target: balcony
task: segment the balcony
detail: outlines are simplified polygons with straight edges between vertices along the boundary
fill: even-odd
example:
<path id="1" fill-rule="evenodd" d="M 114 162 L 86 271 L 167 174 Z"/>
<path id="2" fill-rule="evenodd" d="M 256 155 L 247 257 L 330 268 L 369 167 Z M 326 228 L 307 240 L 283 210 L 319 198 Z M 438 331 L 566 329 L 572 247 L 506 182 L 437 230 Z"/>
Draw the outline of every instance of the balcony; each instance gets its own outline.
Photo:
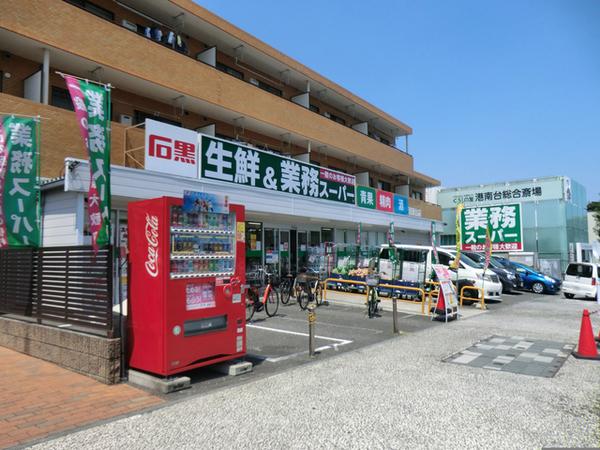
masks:
<path id="1" fill-rule="evenodd" d="M 412 198 L 409 198 L 409 208 L 417 209 L 421 211 L 421 217 L 433 220 L 441 220 L 442 216 L 441 207 L 438 205 L 434 204 L 424 201 Z"/>
<path id="2" fill-rule="evenodd" d="M 116 85 L 146 96 L 160 95 L 169 96 L 184 95 L 188 109 L 230 121 L 233 117 L 244 117 L 257 131 L 276 136 L 290 132 L 297 141 L 311 141 L 313 145 L 326 147 L 330 156 L 353 161 L 365 167 L 377 166 L 388 173 L 413 174 L 413 158 L 354 130 L 336 123 L 301 106 L 271 94 L 172 50 L 61 1 L 41 0 L 36 2 L 31 0 L 19 1 L 8 1 L 0 20 L 0 27 L 38 43 L 40 47 L 49 46 L 52 53 L 61 53 L 61 59 L 70 59 L 70 66 L 86 66 L 88 71 L 100 66 L 108 73 L 114 73 Z"/>
<path id="3" fill-rule="evenodd" d="M 3 111 L 8 111 L 12 113 L 33 116 L 38 115 L 42 117 L 41 124 L 41 177 L 54 178 L 63 175 L 64 158 L 69 156 L 82 159 L 88 158 L 80 133 L 78 124 L 74 113 L 63 109 L 38 103 L 10 95 L 0 93 L 0 103 Z M 123 165 L 124 131 L 125 127 L 119 123 L 111 122 L 111 160 L 113 164 Z M 144 146 L 144 131 L 134 129 L 126 133 L 131 147 Z"/>

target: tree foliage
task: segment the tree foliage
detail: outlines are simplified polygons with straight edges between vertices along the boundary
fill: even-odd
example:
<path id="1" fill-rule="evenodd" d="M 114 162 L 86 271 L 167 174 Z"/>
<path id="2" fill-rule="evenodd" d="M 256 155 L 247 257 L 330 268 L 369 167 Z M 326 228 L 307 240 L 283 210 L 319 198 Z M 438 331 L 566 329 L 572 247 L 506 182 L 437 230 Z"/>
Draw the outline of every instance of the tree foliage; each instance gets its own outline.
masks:
<path id="1" fill-rule="evenodd" d="M 594 232 L 599 241 L 600 239 L 600 201 L 593 201 L 587 204 L 587 211 L 592 213 L 592 215 L 594 219 Z"/>

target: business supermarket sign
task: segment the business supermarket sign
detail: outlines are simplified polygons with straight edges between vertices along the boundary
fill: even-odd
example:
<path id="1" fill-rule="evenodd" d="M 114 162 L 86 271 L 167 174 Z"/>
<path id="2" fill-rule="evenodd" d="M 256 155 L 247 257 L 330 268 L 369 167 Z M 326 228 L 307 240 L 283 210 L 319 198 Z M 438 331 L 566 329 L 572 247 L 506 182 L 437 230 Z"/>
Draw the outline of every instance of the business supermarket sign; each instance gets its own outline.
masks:
<path id="1" fill-rule="evenodd" d="M 485 250 L 486 230 L 489 230 L 493 251 L 523 251 L 521 204 L 509 204 L 507 205 L 487 206 L 466 208 L 462 209 L 460 216 L 461 240 L 461 250 L 481 252 Z"/>
<path id="2" fill-rule="evenodd" d="M 201 161 L 200 178 L 216 180 L 246 186 L 350 204 L 355 204 L 355 176 L 313 165 L 265 151 L 220 139 L 201 135 Z"/>
<path id="3" fill-rule="evenodd" d="M 409 215 L 408 197 L 368 187 L 356 185 L 356 178 L 352 175 L 296 160 L 235 142 L 201 134 L 194 131 L 149 119 L 145 123 L 145 169 L 180 176 L 199 179 L 207 179 L 305 197 L 327 200 L 400 215 Z"/>

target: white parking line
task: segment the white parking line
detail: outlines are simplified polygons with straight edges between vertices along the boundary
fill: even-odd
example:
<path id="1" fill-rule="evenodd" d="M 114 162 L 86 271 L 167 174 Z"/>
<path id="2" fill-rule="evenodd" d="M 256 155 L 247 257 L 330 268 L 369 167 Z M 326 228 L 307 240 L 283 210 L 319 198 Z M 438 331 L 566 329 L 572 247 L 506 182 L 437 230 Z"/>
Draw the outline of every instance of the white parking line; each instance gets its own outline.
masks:
<path id="1" fill-rule="evenodd" d="M 337 351 L 339 346 L 347 345 L 353 342 L 352 340 L 348 340 L 330 337 L 320 336 L 316 335 L 314 338 L 336 342 L 332 344 L 316 348 L 315 351 L 320 352 L 329 349 Z M 251 324 L 247 324 L 246 326 L 252 328 L 292 335 L 305 337 L 309 337 L 308 333 L 297 332 L 286 330 L 255 325 Z M 274 358 L 270 357 L 265 359 L 266 361 L 274 363 L 300 356 L 308 353 L 308 351 L 302 351 Z"/>

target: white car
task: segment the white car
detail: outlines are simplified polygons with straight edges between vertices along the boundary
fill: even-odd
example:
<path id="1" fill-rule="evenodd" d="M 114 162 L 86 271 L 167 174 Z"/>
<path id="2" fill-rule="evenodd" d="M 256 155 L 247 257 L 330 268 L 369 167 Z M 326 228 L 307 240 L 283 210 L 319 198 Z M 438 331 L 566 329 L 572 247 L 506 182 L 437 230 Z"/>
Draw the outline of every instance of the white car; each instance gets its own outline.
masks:
<path id="1" fill-rule="evenodd" d="M 598 292 L 598 281 L 600 269 L 598 265 L 590 263 L 570 263 L 567 268 L 564 276 L 564 280 L 562 286 L 563 293 L 566 298 L 573 298 L 576 296 L 595 299 Z"/>
<path id="2" fill-rule="evenodd" d="M 432 271 L 433 250 L 431 246 L 395 244 L 396 250 L 402 253 L 403 265 L 398 269 L 399 273 L 394 273 L 394 268 L 389 253 L 389 245 L 385 244 L 380 246 L 379 261 L 380 276 L 382 280 L 390 280 L 398 277 L 406 281 L 421 281 L 429 278 Z M 490 270 L 484 272 L 480 265 L 462 254 L 457 274 L 459 279 L 471 281 L 473 285 L 484 290 L 486 300 L 501 302 L 502 285 L 497 275 Z M 454 251 L 437 247 L 438 263 L 447 266 L 454 260 L 456 255 Z"/>

